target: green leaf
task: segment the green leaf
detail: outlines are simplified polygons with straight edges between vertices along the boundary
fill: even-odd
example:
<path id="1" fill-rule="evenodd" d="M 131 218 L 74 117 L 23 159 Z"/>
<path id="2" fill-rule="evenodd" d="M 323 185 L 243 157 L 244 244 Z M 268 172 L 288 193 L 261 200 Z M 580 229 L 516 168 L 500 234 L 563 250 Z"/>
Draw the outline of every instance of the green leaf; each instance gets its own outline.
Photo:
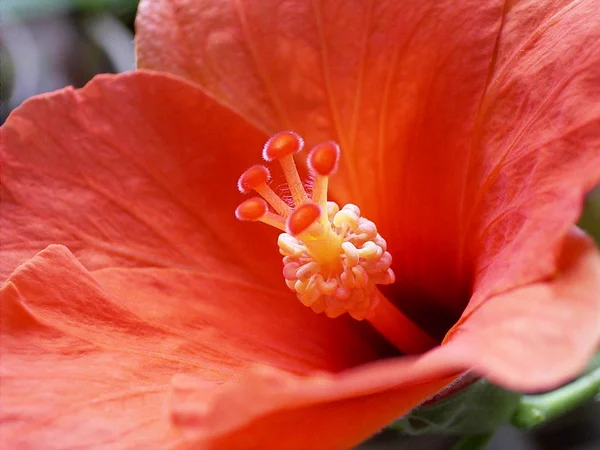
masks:
<path id="1" fill-rule="evenodd" d="M 492 384 L 486 380 L 482 379 L 448 397 L 434 403 L 419 407 L 401 419 L 394 423 L 391 427 L 410 435 L 439 434 L 466 435 L 470 436 L 491 434 L 499 427 L 506 423 L 513 414 L 519 402 L 521 394 L 505 390 Z"/>

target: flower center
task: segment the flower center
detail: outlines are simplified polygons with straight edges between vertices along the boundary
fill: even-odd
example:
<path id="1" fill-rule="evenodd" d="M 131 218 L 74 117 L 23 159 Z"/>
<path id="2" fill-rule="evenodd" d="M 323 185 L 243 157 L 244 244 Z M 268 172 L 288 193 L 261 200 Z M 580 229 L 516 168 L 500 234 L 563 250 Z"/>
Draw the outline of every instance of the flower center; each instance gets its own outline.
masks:
<path id="1" fill-rule="evenodd" d="M 268 162 L 278 160 L 283 170 L 293 202 L 289 204 L 269 187 L 270 173 L 267 167 L 260 165 L 252 166 L 243 173 L 238 182 L 238 188 L 243 193 L 256 192 L 263 198 L 253 197 L 240 204 L 236 210 L 236 217 L 241 220 L 260 221 L 284 231 L 278 238 L 279 251 L 283 256 L 283 276 L 288 287 L 295 292 L 302 303 L 317 313 L 324 313 L 329 317 L 338 317 L 347 311 L 354 319 L 361 320 L 368 316 L 377 305 L 376 284 L 392 284 L 395 278 L 391 266 L 392 258 L 387 249 L 386 241 L 378 234 L 376 224 L 361 216 L 360 208 L 350 203 L 341 208 L 335 203 L 327 200 L 328 179 L 336 170 L 340 154 L 339 146 L 333 142 L 324 142 L 313 148 L 309 154 L 308 164 L 312 177 L 312 193 L 307 193 L 308 183 L 303 183 L 297 171 L 293 155 L 301 151 L 304 145 L 303 139 L 294 132 L 281 132 L 270 138 L 264 146 L 263 157 Z"/>

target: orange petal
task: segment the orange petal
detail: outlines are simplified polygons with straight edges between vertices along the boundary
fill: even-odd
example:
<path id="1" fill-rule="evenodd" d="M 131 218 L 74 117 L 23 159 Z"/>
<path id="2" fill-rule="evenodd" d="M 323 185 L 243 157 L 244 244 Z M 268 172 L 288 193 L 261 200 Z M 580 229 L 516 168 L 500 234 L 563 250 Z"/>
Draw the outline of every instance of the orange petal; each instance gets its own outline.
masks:
<path id="1" fill-rule="evenodd" d="M 559 259 L 557 273 L 550 279 L 521 287 L 492 297 L 464 315 L 446 339 L 452 345 L 462 346 L 465 354 L 473 355 L 472 363 L 476 370 L 494 382 L 511 389 L 525 391 L 542 390 L 554 388 L 579 374 L 596 350 L 600 341 L 600 253 L 591 239 L 578 230 L 573 230 L 564 241 Z"/>
<path id="2" fill-rule="evenodd" d="M 371 348 L 340 321 L 332 321 L 308 312 L 305 320 L 291 313 L 276 320 L 262 316 L 276 301 L 301 308 L 299 303 L 233 280 L 222 281 L 216 276 L 199 276 L 172 269 L 108 269 L 99 272 L 101 284 L 118 286 L 118 298 L 112 295 L 62 246 L 51 246 L 19 267 L 0 290 L 1 334 L 0 382 L 2 386 L 0 440 L 2 448 L 38 448 L 52 441 L 57 447 L 90 448 L 113 448 L 116 442 L 128 448 L 162 448 L 175 437 L 175 432 L 165 419 L 163 405 L 171 378 L 178 373 L 199 376 L 212 386 L 236 378 L 253 363 L 265 364 L 299 373 L 317 369 L 336 370 L 377 356 Z M 325 327 L 329 334 L 318 332 L 319 327 Z"/>
<path id="3" fill-rule="evenodd" d="M 262 443 L 285 443 L 291 448 L 348 448 L 377 429 L 380 425 L 404 413 L 429 390 L 453 379 L 452 374 L 468 367 L 509 389 L 536 391 L 553 388 L 579 373 L 596 348 L 600 332 L 600 256 L 590 240 L 574 231 L 566 242 L 560 262 L 561 272 L 555 278 L 494 297 L 465 319 L 451 334 L 445 344 L 418 358 L 397 358 L 369 364 L 332 376 L 327 374 L 300 377 L 265 368 L 255 369 L 237 382 L 214 389 L 191 377 L 177 377 L 173 383 L 172 416 L 173 423 L 184 430 L 186 439 L 178 448 L 192 448 L 196 445 L 205 445 L 209 448 L 243 448 L 251 440 Z M 310 433 L 297 433 L 308 428 Z"/>
<path id="4" fill-rule="evenodd" d="M 148 268 L 128 269 L 104 269 L 93 273 L 94 277 L 104 288 L 118 296 L 124 304 L 143 320 L 153 324 L 162 324 L 200 346 L 205 342 L 214 348 L 214 341 L 218 343 L 219 351 L 240 370 L 251 361 L 264 363 L 297 373 L 305 373 L 312 370 L 338 371 L 396 353 L 381 337 L 351 319 L 331 320 L 304 307 L 283 284 L 280 289 L 271 289 L 257 282 L 252 274 L 234 275 L 228 273 L 228 267 L 224 265 L 208 272 L 173 269 Z M 193 345 L 189 351 L 192 358 L 195 351 Z"/>
<path id="5" fill-rule="evenodd" d="M 501 24 L 504 2 L 497 0 L 466 2 L 431 0 L 407 2 L 384 0 L 367 2 L 338 0 L 325 2 L 268 0 L 257 2 L 218 2 L 207 9 L 203 3 L 186 0 L 141 0 L 136 22 L 138 66 L 176 73 L 198 83 L 268 132 L 291 128 L 306 137 L 308 147 L 333 138 L 341 145 L 340 171 L 332 178 L 331 188 L 336 201 L 357 203 L 369 219 L 374 220 L 392 252 L 397 280 L 392 295 L 408 311 L 429 322 L 432 308 L 448 327 L 457 319 L 468 297 L 469 279 L 461 260 L 460 232 L 461 204 L 473 124 L 485 88 Z"/>
<path id="6" fill-rule="evenodd" d="M 249 364 L 283 362 L 280 336 L 296 330 L 295 348 L 291 348 L 287 364 L 305 370 L 312 362 L 301 361 L 303 355 L 315 361 L 332 346 L 301 333 L 295 320 L 267 325 L 245 313 L 246 323 L 241 325 L 242 307 L 220 312 L 220 323 L 215 326 L 216 308 L 227 308 L 229 301 L 226 290 L 218 289 L 223 305 L 201 298 L 203 307 L 180 309 L 179 292 L 190 288 L 183 273 L 162 285 L 156 276 L 144 288 L 144 269 L 130 269 L 143 280 L 135 297 L 116 298 L 95 281 L 63 246 L 51 246 L 17 269 L 0 291 L 2 326 L 0 372 L 2 386 L 0 444 L 7 448 L 37 448 L 52 443 L 58 448 L 113 448 L 117 443 L 125 448 L 165 448 L 179 442 L 179 432 L 202 420 L 199 408 L 216 408 L 216 415 L 208 414 L 208 430 L 191 430 L 191 439 L 225 439 L 233 444 L 247 438 L 246 426 L 267 412 L 295 410 L 290 419 L 286 413 L 274 415 L 251 425 L 254 438 L 267 449 L 283 434 L 298 444 L 317 437 L 326 449 L 357 443 L 449 382 L 460 367 L 453 363 L 451 355 L 378 364 L 341 375 L 323 374 L 301 377 L 274 367 L 261 366 L 236 381 Z M 169 381 L 176 373 L 171 423 L 163 413 Z M 190 405 L 190 388 L 183 382 L 193 376 L 202 381 L 198 396 L 196 380 Z M 310 422 L 319 419 L 311 433 L 300 432 L 297 424 Z M 340 343 L 340 354 L 350 356 L 353 339 Z M 210 280 L 194 280 L 207 290 L 211 290 Z M 109 269 L 99 272 L 104 283 L 111 278 Z M 164 292 L 149 299 L 151 289 Z M 282 428 L 272 428 L 283 420 Z M 244 301 L 252 299 L 246 291 Z M 334 330 L 336 321 L 328 321 Z M 124 289 L 121 294 L 135 294 Z M 227 379 L 230 383 L 217 387 Z"/>
<path id="7" fill-rule="evenodd" d="M 171 414 L 173 423 L 184 432 L 185 439 L 178 448 L 214 448 L 241 449 L 248 448 L 248 442 L 254 442 L 261 448 L 305 449 L 310 448 L 343 449 L 352 448 L 438 391 L 456 378 L 454 374 L 462 367 L 453 361 L 451 352 L 441 349 L 420 359 L 402 359 L 373 364 L 337 375 L 323 374 L 301 377 L 266 367 L 257 367 L 237 382 L 226 384 L 215 390 L 197 378 L 186 376 L 177 377 L 173 383 Z"/>
<path id="8" fill-rule="evenodd" d="M 592 25 L 591 17 L 600 18 L 600 3 L 594 0 L 574 2 L 546 2 L 522 1 L 509 3 L 488 90 L 480 107 L 471 157 L 471 171 L 465 197 L 465 220 L 463 231 L 467 253 L 474 256 L 474 289 L 476 294 L 469 304 L 469 309 L 477 308 L 480 302 L 491 295 L 551 276 L 555 271 L 555 262 L 561 249 L 562 240 L 581 213 L 584 196 L 600 179 L 600 27 Z"/>
<path id="9" fill-rule="evenodd" d="M 166 75 L 139 72 L 125 75 L 98 77 L 82 90 L 68 89 L 32 99 L 12 114 L 2 130 L 3 189 L 10 194 L 1 203 L 2 236 L 1 265 L 5 273 L 48 243 L 67 244 L 89 270 L 98 270 L 107 267 L 128 269 L 102 274 L 112 290 L 145 305 L 141 291 L 145 288 L 150 299 L 149 311 L 158 312 L 156 296 L 166 305 L 175 302 L 175 289 L 170 282 L 178 287 L 177 300 L 182 312 L 192 306 L 194 299 L 206 299 L 207 292 L 199 291 L 201 285 L 230 292 L 229 303 L 223 298 L 221 307 L 201 304 L 217 319 L 224 306 L 259 316 L 263 332 L 273 327 L 286 328 L 289 340 L 296 340 L 299 334 L 306 334 L 305 344 L 320 348 L 321 368 L 338 369 L 363 362 L 370 349 L 353 337 L 351 333 L 373 335 L 367 325 L 348 320 L 337 321 L 335 325 L 300 306 L 283 282 L 280 256 L 276 249 L 276 235 L 267 227 L 240 223 L 233 214 L 241 196 L 236 187 L 237 178 L 249 162 L 258 159 L 264 142 L 262 135 L 195 87 Z M 236 295 L 245 287 L 255 289 L 254 300 L 241 305 Z M 364 346 L 362 351 L 352 344 L 342 350 L 335 346 L 344 340 Z M 288 323 L 305 323 L 302 333 Z M 331 349 L 328 343 L 338 334 L 338 343 Z M 331 358 L 338 351 L 351 359 Z M 215 303 L 218 297 L 214 295 L 206 300 Z M 105 111 L 120 111 L 119 116 Z M 128 272 L 133 267 L 144 270 Z M 377 348 L 382 340 L 375 338 Z"/>
<path id="10" fill-rule="evenodd" d="M 144 274 L 147 269 L 106 269 L 96 273 L 103 285 L 116 284 L 124 297 L 117 299 L 106 293 L 66 250 L 54 246 L 18 269 L 2 290 L 2 350 L 4 356 L 0 362 L 3 391 L 1 410 L 11 417 L 0 434 L 8 447 L 52 441 L 63 445 L 111 447 L 116 440 L 128 447 L 172 442 L 172 448 L 244 448 L 250 438 L 266 449 L 285 442 L 292 448 L 349 448 L 438 391 L 464 370 L 471 367 L 508 387 L 535 389 L 550 386 L 582 366 L 583 354 L 591 355 L 590 330 L 598 337 L 598 317 L 591 321 L 589 312 L 598 310 L 597 292 L 600 281 L 600 258 L 588 241 L 577 236 L 565 246 L 562 277 L 510 299 L 510 293 L 486 303 L 468 318 L 448 343 L 418 358 L 395 358 L 368 364 L 336 374 L 318 373 L 295 375 L 276 367 L 248 366 L 254 361 L 285 366 L 285 358 L 274 356 L 279 342 L 256 342 L 267 335 L 247 327 L 265 327 L 258 320 L 240 327 L 236 336 L 236 308 L 231 308 L 232 328 L 223 320 L 204 336 L 192 329 L 213 326 L 216 315 L 210 312 L 216 306 L 203 298 L 204 307 L 195 309 L 179 302 L 179 290 L 190 290 L 184 274 L 169 276 L 162 287 L 159 276 Z M 162 421 L 165 380 L 177 372 L 170 396 L 170 424 Z M 579 337 L 562 346 L 555 329 L 577 322 Z M 136 272 L 137 297 L 129 297 L 128 283 L 115 278 Z M 275 341 L 291 322 L 284 327 L 272 327 Z M 525 357 L 513 357 L 524 346 L 529 348 Z M 229 301 L 224 290 L 219 289 L 226 309 Z M 534 361 L 554 370 L 541 371 Z M 298 352 L 307 348 L 296 338 Z M 540 311 L 553 310 L 540 321 Z M 206 278 L 196 280 L 211 289 Z M 532 331 L 545 332 L 539 340 Z M 544 358 L 531 358 L 538 351 Z M 173 304 L 165 295 L 171 291 Z M 245 331 L 249 340 L 240 339 Z M 521 308 L 529 303 L 533 309 Z"/>
<path id="11" fill-rule="evenodd" d="M 5 449 L 30 448 L 112 448 L 116 446 L 146 448 L 162 447 L 173 440 L 175 432 L 163 416 L 162 406 L 173 372 L 196 372 L 203 359 L 202 353 L 193 360 L 181 350 L 186 338 L 170 332 L 164 327 L 154 326 L 141 320 L 100 287 L 63 246 L 52 246 L 18 268 L 0 290 L 0 349 L 2 356 L 0 360 L 0 447 Z M 217 378 L 227 375 L 227 365 L 205 368 L 207 374 Z"/>
<path id="12" fill-rule="evenodd" d="M 189 83 L 164 74 L 136 72 L 115 76 L 98 76 L 82 90 L 65 89 L 31 99 L 13 112 L 1 129 L 2 196 L 0 226 L 2 230 L 1 271 L 4 279 L 20 263 L 53 242 L 68 246 L 89 270 L 107 267 L 159 267 L 196 268 L 210 271 L 212 266 L 227 261 L 232 271 L 257 269 L 255 254 L 261 254 L 261 269 L 256 275 L 280 284 L 281 262 L 276 250 L 276 234 L 266 226 L 242 224 L 234 218 L 234 212 L 241 199 L 235 185 L 240 173 L 259 158 L 266 136 Z"/>
<path id="13" fill-rule="evenodd" d="M 582 193 L 599 181 L 598 124 L 598 28 L 590 25 L 589 18 L 598 8 L 597 2 L 508 2 L 478 2 L 477 7 L 440 4 L 432 16 L 429 3 L 381 2 L 337 4 L 262 2 L 258 5 L 225 2 L 209 10 L 182 0 L 142 1 L 138 18 L 138 54 L 140 65 L 175 72 L 198 82 L 268 131 L 291 127 L 312 141 L 336 138 L 343 146 L 341 174 L 333 188 L 339 199 L 358 202 L 388 240 L 398 281 L 388 296 L 401 300 L 403 308 L 426 324 L 434 307 L 439 320 L 448 326 L 464 306 L 474 277 L 478 294 L 498 292 L 542 278 L 552 272 L 558 242 L 579 215 Z M 378 39 L 399 44 L 372 51 Z M 459 27 L 465 17 L 469 17 L 469 26 Z"/>

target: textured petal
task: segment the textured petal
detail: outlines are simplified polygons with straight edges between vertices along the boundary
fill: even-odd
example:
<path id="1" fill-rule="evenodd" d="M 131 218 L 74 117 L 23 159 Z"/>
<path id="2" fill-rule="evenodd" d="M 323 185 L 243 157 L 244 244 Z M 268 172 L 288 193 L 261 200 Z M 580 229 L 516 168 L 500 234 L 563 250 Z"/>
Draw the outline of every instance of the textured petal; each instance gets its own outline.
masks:
<path id="1" fill-rule="evenodd" d="M 15 449 L 115 448 L 116 444 L 129 448 L 161 448 L 176 435 L 163 415 L 164 401 L 173 372 L 197 371 L 203 360 L 202 353 L 192 357 L 184 351 L 185 338 L 143 322 L 102 289 L 64 247 L 54 245 L 23 265 L 9 278 L 0 291 L 1 318 L 0 357 L 0 447 Z M 223 364 L 205 369 L 214 377 L 227 375 L 227 366 Z"/>
<path id="2" fill-rule="evenodd" d="M 237 366 L 242 367 L 253 361 L 261 361 L 292 372 L 304 373 L 310 370 L 337 371 L 397 353 L 381 337 L 349 318 L 332 320 L 323 315 L 318 315 L 302 305 L 284 286 L 278 290 L 266 288 L 249 276 L 232 276 L 227 274 L 227 266 L 213 269 L 210 273 L 175 269 L 106 269 L 94 272 L 94 276 L 102 286 L 119 297 L 127 306 L 146 322 L 167 327 L 200 346 L 205 342 L 218 341 L 220 352 L 238 360 Z"/>
<path id="3" fill-rule="evenodd" d="M 502 18 L 503 2 L 472 0 L 459 2 L 434 0 L 406 2 L 390 1 L 310 1 L 270 0 L 258 2 L 228 1 L 209 3 L 190 0 L 142 0 L 138 11 L 136 43 L 139 66 L 173 72 L 199 83 L 268 132 L 290 127 L 303 134 L 309 144 L 332 138 L 340 142 L 343 152 L 339 171 L 331 186 L 337 200 L 359 204 L 366 216 L 376 221 L 393 254 L 397 282 L 392 296 L 412 315 L 436 308 L 438 318 L 449 326 L 459 315 L 468 298 L 469 276 L 463 272 L 458 235 L 461 213 L 461 203 L 473 124 L 485 87 Z"/>
<path id="4" fill-rule="evenodd" d="M 240 449 L 248 448 L 248 442 L 254 442 L 261 448 L 310 449 L 350 449 L 454 380 L 461 366 L 450 347 L 439 349 L 419 359 L 402 358 L 365 366 L 336 375 L 318 374 L 308 377 L 300 377 L 268 368 L 259 368 L 248 373 L 239 382 L 227 384 L 216 390 L 199 380 L 184 376 L 174 379 L 171 409 L 173 423 L 184 431 L 185 439 L 178 448 L 217 448 Z"/>
<path id="5" fill-rule="evenodd" d="M 578 230 L 572 230 L 564 241 L 558 261 L 558 271 L 552 278 L 515 289 L 490 298 L 471 314 L 466 314 L 446 338 L 451 344 L 464 346 L 464 353 L 472 355 L 474 368 L 492 381 L 510 389 L 525 391 L 551 389 L 575 376 L 581 371 L 597 349 L 600 342 L 600 253 L 591 239 Z"/>
<path id="6" fill-rule="evenodd" d="M 600 3 L 594 0 L 552 2 L 524 1 L 510 2 L 498 48 L 498 56 L 478 118 L 473 148 L 470 187 L 465 198 L 466 212 L 464 234 L 469 251 L 476 256 L 474 271 L 474 296 L 469 305 L 470 312 L 492 293 L 496 293 L 538 280 L 553 274 L 563 238 L 581 213 L 584 194 L 600 181 L 600 26 Z"/>
<path id="7" fill-rule="evenodd" d="M 192 448 L 200 442 L 208 448 L 246 448 L 249 440 L 277 447 L 285 443 L 285 448 L 348 448 L 373 432 L 382 424 L 397 418 L 430 392 L 453 379 L 447 375 L 469 368 L 505 387 L 517 390 L 534 391 L 553 388 L 579 373 L 595 350 L 600 333 L 600 255 L 589 238 L 574 230 L 565 242 L 560 260 L 560 274 L 548 281 L 534 284 L 494 297 L 466 319 L 449 337 L 445 344 L 418 358 L 397 358 L 363 366 L 332 376 L 328 374 L 298 377 L 270 369 L 257 369 L 247 374 L 237 382 L 215 389 L 192 377 L 181 376 L 174 379 L 171 411 L 173 422 L 184 430 L 186 437 L 179 448 Z M 297 433 L 305 427 L 311 429 L 311 433 Z"/>
<path id="8" fill-rule="evenodd" d="M 262 250 L 260 276 L 271 278 L 281 270 L 276 249 L 276 234 L 267 227 L 241 223 L 235 219 L 233 211 L 242 198 L 236 188 L 237 176 L 254 161 L 248 148 L 259 154 L 265 139 L 264 135 L 190 84 L 167 75 L 138 72 L 115 76 L 99 76 L 82 90 L 66 89 L 33 98 L 13 112 L 1 129 L 2 198 L 0 220 L 3 236 L 0 264 L 4 278 L 20 263 L 52 243 L 66 244 L 89 270 L 107 267 L 167 267 L 211 269 L 213 265 L 226 261 L 234 272 L 239 267 L 257 269 L 253 256 Z"/>
<path id="9" fill-rule="evenodd" d="M 371 343 L 373 333 L 368 324 L 344 318 L 334 324 L 325 318 L 316 319 L 309 309 L 302 307 L 283 282 L 275 231 L 262 224 L 241 223 L 235 219 L 234 210 L 242 198 L 236 187 L 237 179 L 252 159 L 244 148 L 253 149 L 258 157 L 263 141 L 262 134 L 191 85 L 166 75 L 139 72 L 125 75 L 98 77 L 82 90 L 68 89 L 32 99 L 12 114 L 2 129 L 2 187 L 5 194 L 1 205 L 2 237 L 1 269 L 8 271 L 44 246 L 54 243 L 66 244 L 89 270 L 108 268 L 100 277 L 112 291 L 123 291 L 128 298 L 138 298 L 156 323 L 163 312 L 158 305 L 177 301 L 183 312 L 196 301 L 207 300 L 196 307 L 218 318 L 225 307 L 258 315 L 265 333 L 276 327 L 289 330 L 287 341 L 297 340 L 290 322 L 304 323 L 304 334 L 318 335 L 331 342 L 355 342 L 341 352 L 351 359 L 331 359 L 339 347 L 333 349 L 325 342 L 304 341 L 307 346 L 320 347 L 316 358 L 331 369 L 359 363 L 370 350 L 359 335 Z M 201 286 L 230 293 L 220 304 L 218 295 L 207 298 Z M 372 345 L 387 348 L 378 338 Z M 337 341 L 331 336 L 341 333 Z M 240 302 L 250 296 L 253 300 Z"/>
<path id="10" fill-rule="evenodd" d="M 156 276 L 139 272 L 158 269 L 120 269 L 122 277 L 135 273 L 140 290 L 130 290 L 127 282 L 115 283 L 119 287 L 118 298 L 111 294 L 62 246 L 51 246 L 26 263 L 21 265 L 0 290 L 1 311 L 0 410 L 0 444 L 4 448 L 114 448 L 116 442 L 127 448 L 162 448 L 176 436 L 163 412 L 171 379 L 176 373 L 199 377 L 211 386 L 235 379 L 252 364 L 259 363 L 299 373 L 315 370 L 339 370 L 341 365 L 357 361 L 366 348 L 357 337 L 344 330 L 344 323 L 321 318 L 311 313 L 309 322 L 282 317 L 280 322 L 270 322 L 259 314 L 266 308 L 257 304 L 256 313 L 244 310 L 242 304 L 257 301 L 270 302 L 268 293 L 256 294 L 252 289 L 229 282 L 229 291 L 208 278 L 179 273 Z M 182 291 L 188 297 L 192 291 L 198 294 L 198 306 L 181 300 Z M 329 324 L 330 335 L 314 333 L 320 321 Z M 108 270 L 100 273 L 102 283 L 115 278 L 106 276 Z M 175 269 L 160 269 L 166 273 Z"/>
<path id="11" fill-rule="evenodd" d="M 591 355 L 590 334 L 599 332 L 598 316 L 591 320 L 590 311 L 598 311 L 599 257 L 587 239 L 573 234 L 561 260 L 561 277 L 489 301 L 469 317 L 447 343 L 418 358 L 395 358 L 368 364 L 336 374 L 324 373 L 291 374 L 271 363 L 287 361 L 271 352 L 278 344 L 250 341 L 244 344 L 225 326 L 200 340 L 191 328 L 185 335 L 174 330 L 188 314 L 190 321 L 208 328 L 214 316 L 197 317 L 198 309 L 179 310 L 176 284 L 169 283 L 175 300 L 172 311 L 159 302 L 151 312 L 150 303 L 142 298 L 149 289 L 141 289 L 142 299 L 110 296 L 63 247 L 49 249 L 19 268 L 2 290 L 2 355 L 2 440 L 9 447 L 54 443 L 56 447 L 113 448 L 116 439 L 125 447 L 162 448 L 167 441 L 175 448 L 246 448 L 249 440 L 267 449 L 289 443 L 289 448 L 349 448 L 438 391 L 462 371 L 471 367 L 505 386 L 524 389 L 549 388 L 581 368 L 584 357 Z M 260 366 L 241 373 L 252 360 L 250 353 L 277 367 Z M 573 338 L 560 332 L 574 323 L 585 332 Z M 167 405 L 165 401 L 165 385 L 175 372 Z M 103 275 L 116 269 L 96 272 L 103 284 Z M 120 281 L 121 295 L 130 295 Z M 236 354 L 222 354 L 232 349 L 235 342 Z M 262 334 L 257 330 L 249 336 L 261 338 Z M 165 315 L 161 323 L 155 314 Z M 163 415 L 166 405 L 171 415 Z"/>

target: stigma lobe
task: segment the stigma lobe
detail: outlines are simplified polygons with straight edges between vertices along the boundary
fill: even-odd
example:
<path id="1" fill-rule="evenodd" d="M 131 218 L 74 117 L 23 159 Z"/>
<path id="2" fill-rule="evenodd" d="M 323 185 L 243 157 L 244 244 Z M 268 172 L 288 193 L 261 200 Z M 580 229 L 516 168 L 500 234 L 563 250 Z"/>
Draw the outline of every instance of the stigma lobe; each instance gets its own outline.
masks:
<path id="1" fill-rule="evenodd" d="M 263 149 L 263 159 L 268 162 L 288 156 L 301 151 L 304 145 L 303 139 L 297 134 L 291 131 L 285 131 L 276 134 L 268 140 Z"/>
<path id="2" fill-rule="evenodd" d="M 267 167 L 260 165 L 254 165 L 247 169 L 240 177 L 238 181 L 238 189 L 241 193 L 246 194 L 248 193 L 256 187 L 269 182 L 271 178 L 270 172 Z"/>
<path id="3" fill-rule="evenodd" d="M 268 209 L 267 203 L 263 199 L 255 197 L 245 201 L 239 205 L 236 209 L 235 213 L 236 217 L 240 220 L 249 221 L 254 221 L 258 220 L 265 215 Z"/>
<path id="4" fill-rule="evenodd" d="M 318 145 L 311 150 L 308 159 L 308 163 L 311 170 L 317 174 L 323 176 L 328 176 L 336 171 L 340 152 L 339 146 L 335 142 L 329 141 Z"/>
<path id="5" fill-rule="evenodd" d="M 307 230 L 312 224 L 318 220 L 321 215 L 321 210 L 315 203 L 305 203 L 294 210 L 292 214 L 288 218 L 286 224 L 286 232 L 294 236 L 298 235 Z"/>

